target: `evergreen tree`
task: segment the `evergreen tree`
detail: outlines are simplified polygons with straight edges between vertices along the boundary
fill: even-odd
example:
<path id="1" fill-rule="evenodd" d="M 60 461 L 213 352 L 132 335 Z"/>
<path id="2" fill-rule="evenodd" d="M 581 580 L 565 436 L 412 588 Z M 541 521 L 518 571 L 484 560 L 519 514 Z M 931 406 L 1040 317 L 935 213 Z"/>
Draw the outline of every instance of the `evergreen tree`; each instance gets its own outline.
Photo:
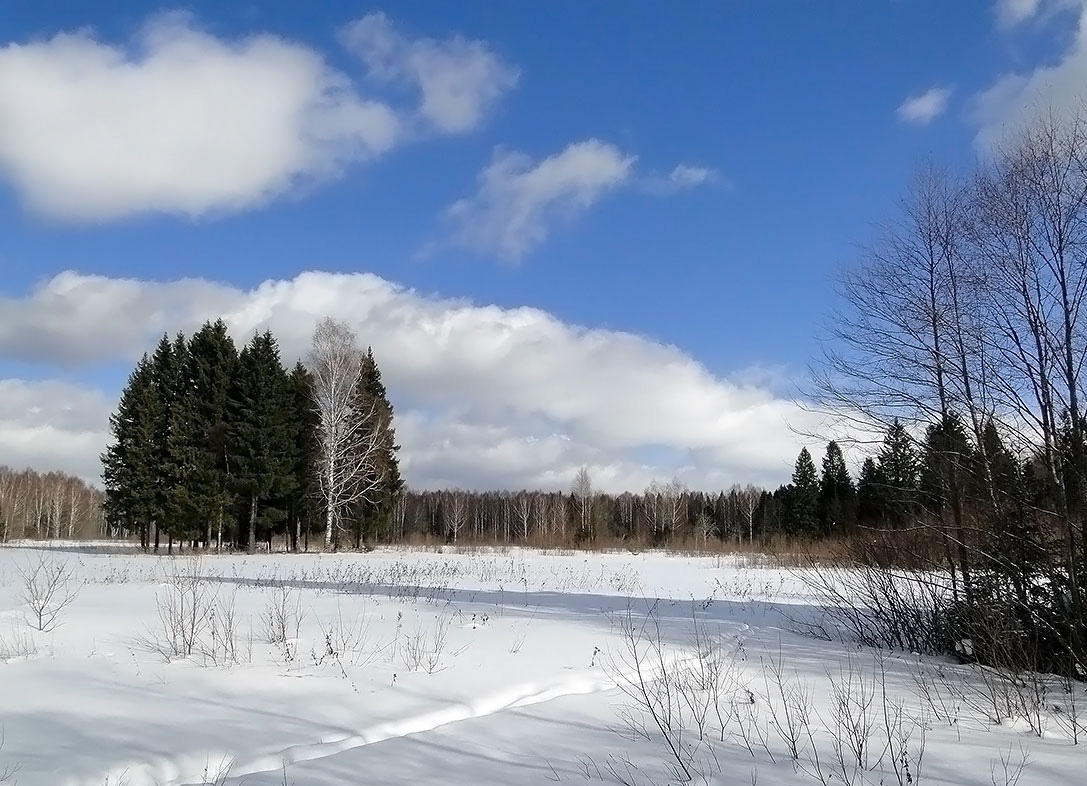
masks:
<path id="1" fill-rule="evenodd" d="M 884 513 L 886 522 L 894 526 L 903 526 L 915 512 L 918 500 L 919 460 L 912 440 L 900 422 L 896 418 L 888 429 L 882 448 L 877 457 L 877 464 L 882 485 L 881 507 Z"/>
<path id="2" fill-rule="evenodd" d="M 786 494 L 787 504 L 786 526 L 792 534 L 805 534 L 815 532 L 817 525 L 819 494 L 819 485 L 816 469 L 808 448 L 802 448 L 795 464 L 791 483 Z"/>
<path id="3" fill-rule="evenodd" d="M 886 510 L 884 505 L 886 482 L 875 460 L 871 457 L 866 457 L 862 465 L 857 487 L 857 522 L 863 525 L 872 526 L 886 523 Z"/>
<path id="4" fill-rule="evenodd" d="M 293 427 L 293 487 L 288 503 L 288 521 L 293 527 L 292 549 L 298 551 L 301 532 L 305 528 L 307 543 L 313 517 L 317 514 L 320 496 L 316 481 L 318 466 L 320 417 L 314 402 L 314 382 L 311 374 L 302 363 L 298 363 L 291 372 L 289 383 L 292 397 Z"/>
<path id="5" fill-rule="evenodd" d="M 158 552 L 161 534 L 170 534 L 171 519 L 177 498 L 173 491 L 174 479 L 170 476 L 174 463 L 171 457 L 170 434 L 179 378 L 175 356 L 175 344 L 164 334 L 150 360 L 149 374 L 157 404 L 153 412 L 151 459 L 155 479 L 153 492 L 149 500 L 151 522 L 154 528 L 154 550 Z"/>
<path id="6" fill-rule="evenodd" d="M 270 332 L 255 336 L 240 354 L 238 373 L 233 384 L 230 405 L 230 458 L 234 485 L 241 497 L 248 525 L 247 550 L 255 550 L 259 522 L 267 527 L 283 514 L 273 508 L 265 510 L 264 504 L 287 493 L 293 483 L 293 462 L 294 446 L 292 398 L 286 373 L 281 364 L 277 343 Z"/>
<path id="7" fill-rule="evenodd" d="M 856 491 L 846 465 L 839 445 L 834 441 L 829 441 L 822 465 L 822 474 L 819 486 L 819 520 L 824 533 L 852 526 L 856 519 Z"/>
<path id="8" fill-rule="evenodd" d="M 357 521 L 356 539 L 359 547 L 363 538 L 371 539 L 388 537 L 397 499 L 403 487 L 396 453 L 400 449 L 395 440 L 395 431 L 393 423 L 393 409 L 382 381 L 380 371 L 373 355 L 372 348 L 368 349 L 362 361 L 356 397 L 356 409 L 365 420 L 359 434 L 362 443 L 370 453 L 367 471 L 370 475 L 362 481 L 371 490 L 353 511 Z"/>
<path id="9" fill-rule="evenodd" d="M 196 412 L 197 402 L 191 374 L 192 367 L 189 349 L 184 337 L 178 334 L 171 348 L 171 368 L 169 376 L 163 382 L 171 386 L 166 395 L 169 405 L 167 413 L 166 451 L 160 471 L 167 484 L 165 496 L 166 503 L 164 529 L 170 537 L 170 550 L 175 538 L 181 541 L 197 537 L 202 520 L 202 498 L 198 472 L 202 443 Z"/>
<path id="10" fill-rule="evenodd" d="M 933 514 L 942 515 L 946 506 L 950 504 L 956 491 L 961 494 L 968 484 L 980 488 L 982 474 L 962 421 L 955 414 L 950 414 L 940 422 L 927 427 L 922 452 L 919 479 L 920 498 L 925 508 Z"/>
<path id="11" fill-rule="evenodd" d="M 110 525 L 128 533 L 139 532 L 143 549 L 149 548 L 149 527 L 155 516 L 153 502 L 157 489 L 156 459 L 154 451 L 156 428 L 160 403 L 152 378 L 150 358 L 145 354 L 130 376 L 121 396 L 117 410 L 110 418 L 110 429 L 113 441 L 102 456 L 105 491 L 105 516 Z"/>
<path id="12" fill-rule="evenodd" d="M 189 341 L 187 378 L 192 399 L 189 414 L 192 419 L 191 430 L 195 446 L 191 479 L 193 491 L 191 503 L 194 508 L 194 518 L 203 525 L 207 546 L 214 542 L 221 547 L 225 515 L 232 502 L 227 458 L 228 406 L 233 380 L 238 370 L 238 352 L 223 320 L 206 323 Z"/>

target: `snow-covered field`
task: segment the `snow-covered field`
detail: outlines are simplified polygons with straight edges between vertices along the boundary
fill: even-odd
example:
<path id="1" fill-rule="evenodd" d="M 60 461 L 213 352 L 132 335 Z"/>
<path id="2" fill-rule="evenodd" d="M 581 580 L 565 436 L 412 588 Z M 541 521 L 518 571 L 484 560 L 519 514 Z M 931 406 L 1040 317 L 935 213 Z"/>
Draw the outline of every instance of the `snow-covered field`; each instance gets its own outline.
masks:
<path id="1" fill-rule="evenodd" d="M 653 554 L 440 553 L 404 550 L 344 555 L 159 557 L 69 544 L 60 548 L 0 548 L 0 775 L 21 786 L 174 786 L 189 784 L 330 786 L 396 784 L 677 783 L 687 777 L 716 784 L 1010 784 L 1087 784 L 1087 744 L 1072 745 L 1068 697 L 1049 696 L 1045 718 L 996 718 L 981 698 L 994 686 L 963 666 L 818 640 L 799 633 L 798 623 L 820 617 L 820 600 L 789 570 L 752 566 L 744 559 Z M 24 576 L 37 567 L 39 587 L 59 570 L 58 588 L 39 616 L 26 600 Z"/>

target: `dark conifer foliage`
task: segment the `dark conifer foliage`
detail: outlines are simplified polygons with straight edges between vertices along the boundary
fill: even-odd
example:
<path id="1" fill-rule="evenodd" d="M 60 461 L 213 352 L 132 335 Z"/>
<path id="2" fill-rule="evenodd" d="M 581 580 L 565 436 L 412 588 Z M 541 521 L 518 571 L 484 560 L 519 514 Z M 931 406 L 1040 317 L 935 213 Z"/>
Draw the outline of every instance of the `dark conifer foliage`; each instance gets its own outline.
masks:
<path id="1" fill-rule="evenodd" d="M 795 464 L 791 482 L 785 495 L 785 526 L 791 534 L 812 534 L 817 531 L 820 488 L 814 463 L 808 448 L 802 448 Z"/>
<path id="2" fill-rule="evenodd" d="M 882 447 L 877 457 L 880 484 L 878 488 L 882 517 L 890 526 L 905 527 L 916 510 L 918 501 L 919 461 L 914 442 L 900 421 L 895 419 L 889 427 Z"/>
<path id="3" fill-rule="evenodd" d="M 293 492 L 295 439 L 292 428 L 293 415 L 293 395 L 280 359 L 278 346 L 270 331 L 254 337 L 242 351 L 229 402 L 230 419 L 228 435 L 228 453 L 235 489 L 243 501 L 248 529 L 245 543 L 250 552 L 255 551 L 258 535 L 267 533 L 276 522 L 284 518 L 283 512 L 265 504 L 276 498 L 282 498 Z"/>
<path id="4" fill-rule="evenodd" d="M 113 442 L 102 456 L 104 484 L 106 488 L 105 515 L 111 526 L 130 533 L 138 533 L 143 547 L 148 548 L 151 526 L 156 519 L 154 503 L 157 493 L 157 480 L 154 469 L 159 465 L 154 450 L 159 401 L 152 374 L 151 360 L 146 354 L 131 373 L 115 413 L 110 417 L 110 426 Z"/>
<path id="5" fill-rule="evenodd" d="M 397 455 L 400 446 L 396 444 L 392 408 L 371 348 L 368 348 L 362 362 L 355 407 L 365 421 L 359 435 L 363 444 L 372 445 L 371 476 L 362 483 L 372 489 L 356 507 L 356 547 L 361 547 L 362 541 L 385 540 L 392 534 L 396 500 L 404 488 L 400 476 Z"/>
<path id="6" fill-rule="evenodd" d="M 292 401 L 291 406 L 293 447 L 292 452 L 292 481 L 286 509 L 292 551 L 299 551 L 303 535 L 307 537 L 312 528 L 319 523 L 319 492 L 316 481 L 320 420 L 314 402 L 313 377 L 300 361 L 292 370 L 288 382 Z"/>
<path id="7" fill-rule="evenodd" d="M 851 478 L 841 449 L 836 441 L 829 441 L 822 464 L 822 473 L 819 486 L 819 521 L 822 532 L 826 533 L 847 530 L 856 523 L 856 491 Z"/>

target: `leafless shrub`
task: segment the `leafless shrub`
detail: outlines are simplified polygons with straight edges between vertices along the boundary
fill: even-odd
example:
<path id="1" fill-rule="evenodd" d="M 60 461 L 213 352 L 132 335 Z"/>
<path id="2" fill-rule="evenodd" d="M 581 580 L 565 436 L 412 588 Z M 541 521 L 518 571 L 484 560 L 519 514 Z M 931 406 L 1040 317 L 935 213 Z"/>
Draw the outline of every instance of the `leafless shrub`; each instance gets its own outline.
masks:
<path id="1" fill-rule="evenodd" d="M 20 765 L 14 764 L 6 764 L 0 763 L 0 786 L 18 786 L 14 776 L 20 771 Z M 2 727 L 0 727 L 0 752 L 2 752 L 5 744 L 5 735 Z"/>
<path id="2" fill-rule="evenodd" d="M 917 695 L 935 719 L 949 726 L 957 729 L 964 710 L 964 689 L 961 676 L 957 679 L 954 673 L 943 663 L 931 663 L 919 658 L 910 664 L 909 672 L 915 686 Z"/>
<path id="3" fill-rule="evenodd" d="M 731 690 L 726 684 L 727 667 L 719 658 L 719 649 L 696 624 L 696 651 L 692 655 L 666 645 L 655 603 L 651 604 L 644 615 L 636 614 L 630 607 L 619 621 L 623 645 L 609 666 L 619 688 L 629 701 L 619 712 L 626 731 L 631 737 L 660 742 L 665 750 L 670 778 L 684 782 L 704 781 L 721 770 L 711 737 L 723 737 L 727 714 L 720 710 L 725 694 Z M 620 778 L 621 772 L 613 767 L 612 777 Z M 633 778 L 632 771 L 624 767 L 625 777 Z M 719 719 L 716 736 L 713 732 L 714 719 Z"/>
<path id="4" fill-rule="evenodd" d="M 903 702 L 888 698 L 886 691 L 885 679 L 883 680 L 882 701 L 885 739 L 886 743 L 885 753 L 895 776 L 898 786 L 915 786 L 921 782 L 927 739 L 926 723 L 906 713 Z"/>
<path id="5" fill-rule="evenodd" d="M 830 675 L 831 693 L 831 719 L 833 760 L 843 781 L 848 785 L 857 783 L 860 773 L 868 771 L 873 763 L 871 745 L 876 738 L 875 683 L 850 659 L 846 665 L 839 668 L 838 676 Z"/>
<path id="6" fill-rule="evenodd" d="M 267 600 L 261 619 L 265 639 L 269 644 L 284 645 L 298 639 L 304 614 L 299 593 L 288 587 L 280 586 L 274 588 Z"/>
<path id="7" fill-rule="evenodd" d="M 147 634 L 141 641 L 146 647 L 168 659 L 172 657 L 187 657 L 197 652 L 202 636 L 210 624 L 215 603 L 215 597 L 209 586 L 200 575 L 200 562 L 197 557 L 181 563 L 174 563 L 167 572 L 165 582 L 157 596 L 158 625 Z"/>
<path id="8" fill-rule="evenodd" d="M 217 665 L 235 665 L 252 662 L 253 636 L 251 623 L 248 636 L 243 638 L 240 628 L 240 622 L 236 609 L 236 593 L 232 593 L 228 596 L 220 596 L 212 603 L 208 619 L 207 634 L 201 648 L 205 661 Z"/>
<path id="9" fill-rule="evenodd" d="M 798 763 L 807 749 L 811 736 L 812 710 L 812 688 L 795 674 L 790 675 L 785 672 L 783 661 L 779 652 L 778 657 L 770 657 L 764 664 L 765 698 L 770 715 L 769 724 L 786 748 L 789 758 Z"/>
<path id="10" fill-rule="evenodd" d="M 318 618 L 318 623 L 322 633 L 323 651 L 314 650 L 311 655 L 315 665 L 321 665 L 327 660 L 346 661 L 355 666 L 369 665 L 380 657 L 391 647 L 395 646 L 396 639 L 384 645 L 370 647 L 370 635 L 371 615 L 364 611 L 351 618 L 344 617 L 341 606 L 337 606 L 336 615 L 326 622 Z"/>
<path id="11" fill-rule="evenodd" d="M 38 652 L 37 644 L 31 636 L 12 630 L 9 636 L 0 636 L 0 662 L 23 660 L 36 656 Z"/>
<path id="12" fill-rule="evenodd" d="M 995 760 L 990 763 L 991 782 L 993 786 L 1016 786 L 1030 762 L 1028 753 L 1020 746 L 1017 753 L 1010 748 L 1000 753 L 999 761 Z"/>
<path id="13" fill-rule="evenodd" d="M 799 577 L 826 603 L 829 630 L 825 624 L 820 632 L 874 648 L 892 648 L 929 654 L 941 652 L 944 648 L 944 621 L 947 617 L 949 594 L 939 574 L 896 569 L 879 563 L 856 562 L 843 567 L 814 563 L 798 572 Z"/>
<path id="14" fill-rule="evenodd" d="M 1083 707 L 1082 703 L 1086 697 L 1087 689 L 1082 683 L 1071 678 L 1063 678 L 1061 682 L 1059 696 L 1052 706 L 1052 719 L 1055 726 L 1077 745 L 1087 733 L 1087 718 L 1083 714 Z"/>
<path id="15" fill-rule="evenodd" d="M 29 625 L 40 631 L 49 632 L 57 627 L 60 614 L 76 600 L 80 589 L 72 569 L 67 561 L 39 551 L 36 557 L 32 557 L 16 569 L 20 584 L 18 598 L 30 608 Z"/>
<path id="16" fill-rule="evenodd" d="M 401 646 L 405 666 L 411 671 L 424 671 L 428 674 L 433 674 L 444 669 L 443 659 L 448 643 L 448 634 L 452 619 L 443 614 L 435 620 L 433 629 L 429 632 L 420 626 L 413 635 L 406 637 Z"/>

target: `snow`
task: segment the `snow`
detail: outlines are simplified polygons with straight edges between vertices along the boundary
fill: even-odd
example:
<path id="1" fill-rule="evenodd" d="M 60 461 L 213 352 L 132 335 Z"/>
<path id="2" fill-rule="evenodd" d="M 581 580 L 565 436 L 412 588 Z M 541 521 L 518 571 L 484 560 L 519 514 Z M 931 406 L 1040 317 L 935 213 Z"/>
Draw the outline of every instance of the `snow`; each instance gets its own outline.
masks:
<path id="1" fill-rule="evenodd" d="M 745 747 L 736 719 L 726 739 L 698 744 L 692 725 L 682 739 L 699 756 L 708 783 L 817 783 L 812 750 L 827 774 L 833 746 L 834 686 L 855 674 L 876 690 L 871 770 L 856 775 L 854 783 L 898 783 L 888 756 L 880 756 L 884 691 L 902 702 L 910 735 L 907 757 L 915 756 L 924 733 L 923 767 L 913 783 L 985 785 L 1010 782 L 1020 761 L 1028 761 L 1018 783 L 1082 784 L 1087 745 L 1073 745 L 1064 725 L 1016 717 L 989 718 L 982 707 L 953 693 L 976 676 L 968 667 L 899 653 L 882 656 L 854 645 L 817 640 L 797 632 L 820 618 L 822 602 L 795 572 L 740 557 L 698 557 L 652 553 L 544 553 L 525 550 L 456 552 L 389 550 L 364 554 L 155 557 L 113 544 L 67 544 L 0 549 L 0 774 L 17 765 L 17 786 L 241 786 L 401 784 L 617 783 L 615 773 L 636 784 L 677 783 L 664 739 L 648 725 L 648 734 L 631 733 L 626 720 L 639 716 L 629 694 L 639 668 L 648 681 L 696 672 L 710 648 L 727 654 L 730 681 L 720 703 L 737 717 L 757 717 L 747 732 L 762 728 L 763 742 Z M 65 566 L 78 593 L 49 632 L 32 629 L 19 571 L 42 558 Z M 810 696 L 808 752 L 792 762 L 769 712 L 775 695 Z M 209 611 L 215 624 L 197 632 L 192 654 L 175 656 L 161 618 L 194 607 Z M 929 684 L 951 708 L 943 718 L 919 697 L 917 671 L 943 675 Z M 649 631 L 633 659 L 625 632 L 633 623 Z M 278 624 L 268 625 L 269 609 L 280 610 Z M 234 637 L 222 634 L 232 612 Z"/>

